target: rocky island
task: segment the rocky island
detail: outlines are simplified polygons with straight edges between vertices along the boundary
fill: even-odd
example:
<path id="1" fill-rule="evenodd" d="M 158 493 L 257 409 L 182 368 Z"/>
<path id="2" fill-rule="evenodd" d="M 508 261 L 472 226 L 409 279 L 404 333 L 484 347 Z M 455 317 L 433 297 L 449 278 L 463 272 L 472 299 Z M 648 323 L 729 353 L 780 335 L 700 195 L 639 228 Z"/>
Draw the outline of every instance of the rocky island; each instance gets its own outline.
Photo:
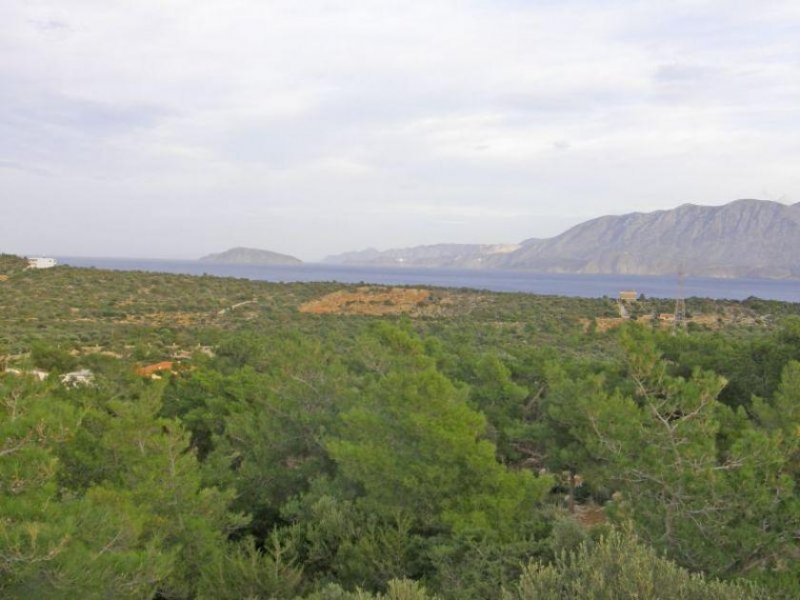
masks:
<path id="1" fill-rule="evenodd" d="M 217 254 L 210 254 L 199 259 L 200 262 L 223 264 L 256 265 L 297 265 L 302 264 L 301 260 L 295 257 L 288 255 L 266 250 L 241 247 L 236 247 Z"/>

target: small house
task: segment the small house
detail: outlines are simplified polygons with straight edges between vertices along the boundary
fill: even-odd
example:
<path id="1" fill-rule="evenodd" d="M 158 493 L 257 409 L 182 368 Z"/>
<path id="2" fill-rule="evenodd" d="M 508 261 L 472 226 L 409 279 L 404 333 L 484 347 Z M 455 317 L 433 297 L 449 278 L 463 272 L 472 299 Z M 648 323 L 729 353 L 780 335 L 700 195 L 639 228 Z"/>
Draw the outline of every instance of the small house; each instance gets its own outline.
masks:
<path id="1" fill-rule="evenodd" d="M 619 300 L 625 302 L 636 302 L 639 296 L 635 290 L 624 290 L 619 292 Z"/>
<path id="2" fill-rule="evenodd" d="M 32 257 L 28 259 L 28 268 L 33 269 L 46 269 L 51 268 L 56 266 L 57 262 L 55 258 L 47 257 Z"/>

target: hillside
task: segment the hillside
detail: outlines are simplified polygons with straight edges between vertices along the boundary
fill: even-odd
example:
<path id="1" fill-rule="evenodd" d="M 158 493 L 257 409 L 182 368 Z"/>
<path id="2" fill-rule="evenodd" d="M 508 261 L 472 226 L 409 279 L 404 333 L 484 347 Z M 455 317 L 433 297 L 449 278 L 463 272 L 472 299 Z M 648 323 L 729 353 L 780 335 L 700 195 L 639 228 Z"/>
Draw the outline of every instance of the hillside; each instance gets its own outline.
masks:
<path id="1" fill-rule="evenodd" d="M 27 268 L 28 264 L 27 260 L 21 257 L 9 254 L 4 254 L 0 253 L 0 276 L 8 278 L 7 277 L 15 273 L 22 272 Z"/>
<path id="2" fill-rule="evenodd" d="M 295 265 L 302 264 L 301 260 L 289 255 L 282 254 L 266 250 L 239 247 L 235 247 L 221 253 L 208 255 L 198 259 L 202 262 L 225 264 L 256 265 Z"/>
<path id="3" fill-rule="evenodd" d="M 347 253 L 326 257 L 323 262 L 331 264 L 351 265 L 402 266 L 433 267 L 462 267 L 479 268 L 483 266 L 485 261 L 491 257 L 503 255 L 518 249 L 520 245 L 436 244 L 400 249 L 393 249 L 385 251 L 379 251 L 373 248 L 361 251 Z"/>
<path id="4" fill-rule="evenodd" d="M 775 202 L 755 200 L 741 200 L 719 207 L 710 207 L 687 204 L 672 210 L 603 217 L 581 224 L 554 238 L 542 240 L 526 240 L 519 250 L 492 263 L 493 267 L 536 270 L 548 272 L 654 275 L 672 274 L 681 269 L 688 275 L 718 277 L 766 277 L 777 278 L 800 277 L 800 204 L 788 206 Z"/>
<path id="5" fill-rule="evenodd" d="M 601 217 L 578 225 L 555 237 L 546 239 L 530 239 L 516 245 L 437 245 L 384 251 L 372 250 L 327 258 L 328 262 L 345 264 L 512 269 L 551 273 L 650 275 L 671 275 L 681 271 L 690 276 L 792 278 L 800 277 L 800 204 L 789 206 L 776 202 L 750 199 L 737 201 L 721 206 L 702 206 L 687 204 L 671 210 Z"/>
<path id="6" fill-rule="evenodd" d="M 0 482 L 0 516 L 9 556 L 0 556 L 0 598 L 266 598 L 396 600 L 562 597 L 560 580 L 575 584 L 568 597 L 581 597 L 594 572 L 614 574 L 602 596 L 618 598 L 617 589 L 662 589 L 662 598 L 743 599 L 798 597 L 795 572 L 774 576 L 798 565 L 796 468 L 800 334 L 800 303 L 687 299 L 685 330 L 658 316 L 673 310 L 674 300 L 649 298 L 629 302 L 624 320 L 614 298 L 571 298 L 444 288 L 252 281 L 245 279 L 61 266 L 53 269 L 16 271 L 0 287 Z M 547 574 L 556 547 L 568 551 L 586 573 Z M 739 577 L 771 588 L 748 594 Z M 661 543 L 674 521 L 676 546 Z M 594 541 L 613 534 L 608 552 Z M 677 493 L 686 504 L 669 504 Z M 275 554 L 261 552 L 274 542 Z"/>

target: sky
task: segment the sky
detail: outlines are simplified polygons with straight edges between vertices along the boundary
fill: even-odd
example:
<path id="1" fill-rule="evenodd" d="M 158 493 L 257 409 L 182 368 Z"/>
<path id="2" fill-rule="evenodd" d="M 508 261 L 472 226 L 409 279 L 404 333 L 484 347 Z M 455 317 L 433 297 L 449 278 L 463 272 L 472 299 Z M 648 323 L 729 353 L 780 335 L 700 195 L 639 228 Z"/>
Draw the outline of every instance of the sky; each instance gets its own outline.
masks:
<path id="1" fill-rule="evenodd" d="M 329 254 L 372 247 L 383 249 L 433 243 L 505 243 L 555 235 L 578 222 L 601 215 L 667 209 L 686 203 L 718 205 L 743 197 L 800 202 L 800 3 L 796 0 L 585 0 L 345 0 L 0 0 L 0 251 L 32 255 L 191 258 L 237 246 L 264 248 L 315 261 Z"/>

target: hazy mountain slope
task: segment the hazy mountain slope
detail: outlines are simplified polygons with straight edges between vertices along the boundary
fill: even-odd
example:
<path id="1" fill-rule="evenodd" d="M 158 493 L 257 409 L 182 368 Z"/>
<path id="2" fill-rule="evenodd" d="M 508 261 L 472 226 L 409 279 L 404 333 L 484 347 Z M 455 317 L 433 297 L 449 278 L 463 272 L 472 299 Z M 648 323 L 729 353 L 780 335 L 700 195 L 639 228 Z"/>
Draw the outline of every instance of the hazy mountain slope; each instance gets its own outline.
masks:
<path id="1" fill-rule="evenodd" d="M 379 251 L 372 248 L 365 250 L 326 257 L 323 261 L 330 264 L 355 265 L 441 267 L 481 267 L 485 261 L 492 257 L 508 253 L 519 248 L 519 244 L 511 245 L 446 244 L 438 244 L 408 248 Z"/>
<path id="2" fill-rule="evenodd" d="M 426 267 L 504 268 L 557 273 L 591 273 L 655 275 L 674 274 L 681 270 L 687 275 L 721 277 L 800 277 L 800 203 L 790 206 L 775 202 L 759 200 L 739 200 L 723 206 L 700 206 L 687 204 L 671 210 L 601 217 L 578 225 L 553 238 L 527 240 L 517 245 L 442 244 L 384 251 L 372 249 L 329 257 L 325 261 L 336 264 L 367 265 L 396 265 Z"/>
<path id="3" fill-rule="evenodd" d="M 272 265 L 294 265 L 301 264 L 302 261 L 292 256 L 287 255 L 265 250 L 237 247 L 218 254 L 211 254 L 198 259 L 202 262 L 207 262 L 227 264 Z"/>
<path id="4" fill-rule="evenodd" d="M 518 251 L 492 261 L 491 266 L 552 272 L 642 274 L 671 274 L 681 269 L 688 275 L 726 277 L 758 276 L 763 277 L 800 277 L 800 204 L 788 206 L 775 202 L 755 200 L 740 200 L 720 207 L 684 205 L 672 210 L 601 217 L 576 226 L 556 237 L 544 240 L 527 240 Z"/>

